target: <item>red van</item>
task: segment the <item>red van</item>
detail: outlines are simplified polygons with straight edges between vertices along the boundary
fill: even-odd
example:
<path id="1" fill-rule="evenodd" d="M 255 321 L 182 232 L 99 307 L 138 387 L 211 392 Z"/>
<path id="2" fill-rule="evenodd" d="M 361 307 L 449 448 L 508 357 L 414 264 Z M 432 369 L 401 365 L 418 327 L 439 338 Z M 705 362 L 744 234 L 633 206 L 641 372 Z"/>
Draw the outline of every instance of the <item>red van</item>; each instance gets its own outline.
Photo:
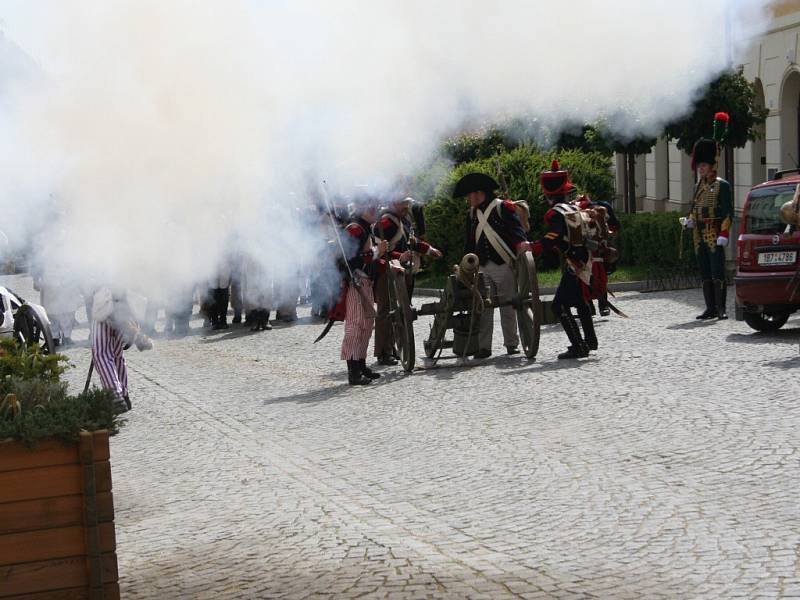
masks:
<path id="1" fill-rule="evenodd" d="M 746 321 L 749 326 L 759 331 L 774 331 L 783 326 L 791 314 L 800 308 L 800 232 L 797 227 L 785 225 L 780 217 L 780 209 L 783 204 L 791 200 L 800 181 L 800 169 L 777 172 L 774 179 L 754 187 L 750 190 L 744 207 L 738 245 L 737 271 L 735 278 L 737 319 Z"/>

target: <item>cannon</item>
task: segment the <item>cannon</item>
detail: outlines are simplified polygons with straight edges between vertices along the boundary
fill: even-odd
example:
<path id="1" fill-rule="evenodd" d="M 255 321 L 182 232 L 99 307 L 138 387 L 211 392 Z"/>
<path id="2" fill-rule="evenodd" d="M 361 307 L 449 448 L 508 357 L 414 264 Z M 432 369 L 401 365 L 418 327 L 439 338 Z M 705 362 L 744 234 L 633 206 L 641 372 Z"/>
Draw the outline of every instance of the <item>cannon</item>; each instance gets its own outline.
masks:
<path id="1" fill-rule="evenodd" d="M 8 288 L 0 286 L 0 335 L 11 335 L 21 343 L 29 347 L 36 347 L 45 354 L 53 353 L 55 349 L 50 327 L 50 322 L 43 307 L 26 301 Z"/>
<path id="2" fill-rule="evenodd" d="M 517 256 L 513 267 L 515 274 L 515 293 L 512 298 L 501 301 L 491 293 L 490 287 L 478 267 L 478 258 L 473 254 L 468 254 L 448 277 L 438 301 L 427 303 L 417 308 L 411 306 L 405 284 L 405 273 L 397 268 L 389 269 L 389 314 L 392 324 L 395 342 L 404 370 L 411 373 L 415 365 L 415 343 L 413 323 L 419 316 L 432 315 L 434 319 L 428 336 L 424 343 L 425 356 L 435 362 L 440 358 L 443 348 L 451 347 L 456 357 L 464 357 L 476 354 L 481 313 L 485 310 L 511 305 L 515 308 L 522 350 L 528 359 L 534 359 L 539 349 L 540 330 L 543 315 L 534 256 L 529 250 Z M 454 331 L 452 339 L 447 339 L 448 330 Z"/>

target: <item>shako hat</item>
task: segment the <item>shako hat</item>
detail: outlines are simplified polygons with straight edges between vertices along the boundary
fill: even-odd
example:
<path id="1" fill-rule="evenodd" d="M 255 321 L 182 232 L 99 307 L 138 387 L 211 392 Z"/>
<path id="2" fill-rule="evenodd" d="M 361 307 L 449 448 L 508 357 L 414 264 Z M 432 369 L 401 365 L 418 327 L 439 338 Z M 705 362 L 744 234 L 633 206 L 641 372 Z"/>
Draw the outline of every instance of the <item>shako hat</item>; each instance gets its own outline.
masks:
<path id="1" fill-rule="evenodd" d="M 566 169 L 562 169 L 557 159 L 554 159 L 551 164 L 551 168 L 542 172 L 540 176 L 540 184 L 545 196 L 560 196 L 568 193 L 573 186 L 572 185 L 569 177 L 569 173 Z"/>

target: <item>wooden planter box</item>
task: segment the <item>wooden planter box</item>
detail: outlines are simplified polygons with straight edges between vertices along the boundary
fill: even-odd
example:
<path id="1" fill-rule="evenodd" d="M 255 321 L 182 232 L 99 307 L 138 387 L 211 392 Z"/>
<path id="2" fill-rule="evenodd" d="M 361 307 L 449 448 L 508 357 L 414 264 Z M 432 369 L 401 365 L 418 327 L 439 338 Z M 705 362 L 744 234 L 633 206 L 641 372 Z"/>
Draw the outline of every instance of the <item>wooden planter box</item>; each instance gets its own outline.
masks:
<path id="1" fill-rule="evenodd" d="M 57 441 L 42 442 L 32 449 L 13 441 L 0 442 L 0 598 L 19 600 L 117 600 L 119 595 L 108 431 L 82 433 L 78 443 L 66 445 Z"/>

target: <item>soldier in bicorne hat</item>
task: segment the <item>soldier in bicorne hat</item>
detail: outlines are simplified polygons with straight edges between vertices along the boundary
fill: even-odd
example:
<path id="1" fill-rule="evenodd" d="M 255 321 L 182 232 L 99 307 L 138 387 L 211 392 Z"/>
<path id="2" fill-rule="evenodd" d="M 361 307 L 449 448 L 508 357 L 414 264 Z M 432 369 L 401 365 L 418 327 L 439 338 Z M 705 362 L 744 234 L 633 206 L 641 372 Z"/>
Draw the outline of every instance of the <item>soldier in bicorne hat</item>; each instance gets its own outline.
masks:
<path id="1" fill-rule="evenodd" d="M 714 132 L 713 139 L 701 138 L 694 145 L 692 156 L 692 167 L 697 173 L 698 177 L 691 209 L 689 215 L 680 219 L 681 224 L 685 227 L 693 230 L 693 240 L 702 282 L 705 310 L 695 318 L 703 320 L 714 319 L 727 319 L 726 306 L 725 249 L 728 244 L 733 212 L 732 192 L 729 182 L 717 176 L 718 162 L 721 144 L 724 143 L 728 127 L 729 117 L 727 113 L 717 112 L 714 119 Z"/>
<path id="2" fill-rule="evenodd" d="M 501 301 L 513 298 L 516 288 L 513 264 L 517 253 L 529 249 L 529 243 L 517 212 L 517 206 L 512 200 L 500 200 L 495 193 L 500 186 L 493 178 L 482 173 L 470 173 L 461 178 L 456 184 L 453 194 L 454 198 L 466 196 L 470 206 L 466 234 L 465 253 L 475 253 L 478 257 L 481 270 L 491 286 L 492 292 Z M 509 305 L 500 308 L 502 330 L 507 353 L 511 355 L 520 353 L 515 308 Z M 493 327 L 493 310 L 483 310 L 481 317 L 478 350 L 475 358 L 488 358 L 491 354 Z"/>

